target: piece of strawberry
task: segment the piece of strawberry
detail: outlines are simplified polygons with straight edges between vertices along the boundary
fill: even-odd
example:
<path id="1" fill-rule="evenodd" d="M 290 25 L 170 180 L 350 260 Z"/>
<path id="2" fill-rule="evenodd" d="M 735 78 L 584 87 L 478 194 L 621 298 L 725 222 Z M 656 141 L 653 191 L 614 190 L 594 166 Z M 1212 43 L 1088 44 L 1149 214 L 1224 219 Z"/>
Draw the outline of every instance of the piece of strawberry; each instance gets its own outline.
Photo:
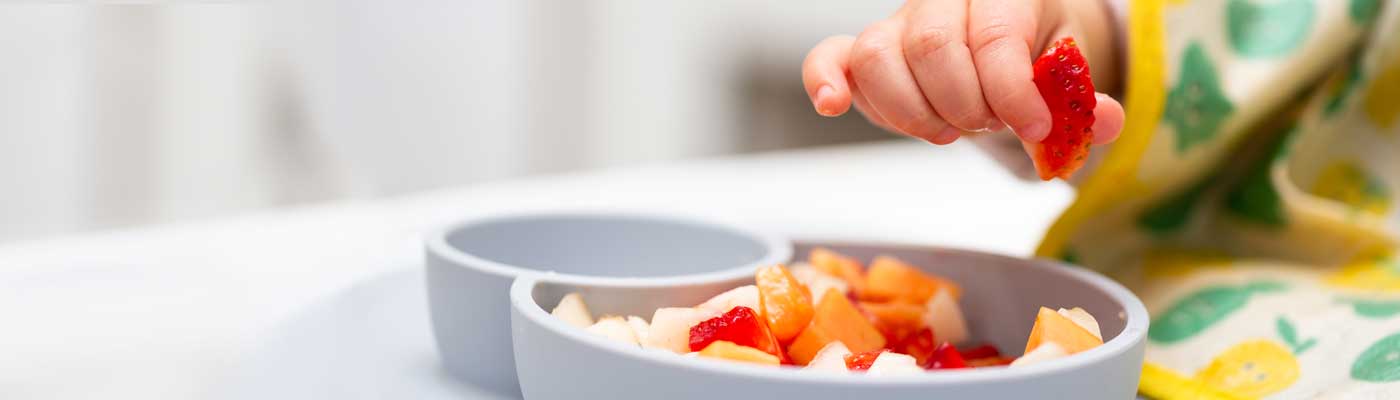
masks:
<path id="1" fill-rule="evenodd" d="M 968 360 L 996 357 L 1000 356 L 999 350 L 994 346 L 990 344 L 983 344 L 978 346 L 960 350 L 961 355 Z"/>
<path id="2" fill-rule="evenodd" d="M 929 328 L 924 328 L 903 338 L 899 341 L 890 346 L 891 350 L 896 352 L 905 354 L 915 358 L 918 365 L 927 369 L 931 364 L 933 354 L 936 348 L 936 344 L 934 337 L 934 332 Z"/>
<path id="3" fill-rule="evenodd" d="M 780 360 L 786 360 L 785 352 L 781 348 L 778 341 L 766 324 L 753 309 L 743 306 L 736 306 L 724 314 L 701 322 L 690 328 L 689 343 L 691 351 L 698 351 L 702 350 L 714 342 L 720 340 L 731 342 L 738 345 L 755 348 L 779 357 Z"/>
<path id="4" fill-rule="evenodd" d="M 1052 130 L 1041 143 L 1023 143 L 1031 156 L 1041 180 L 1050 180 L 1056 177 L 1067 179 L 1083 165 L 1089 153 L 1093 135 L 1092 128 L 1095 118 L 1093 111 L 1097 103 L 1088 63 L 1072 37 L 1066 37 L 1054 42 L 1033 64 L 1034 80 L 1039 92 L 1049 108 L 1052 119 Z"/>
<path id="5" fill-rule="evenodd" d="M 934 349 L 928 368 L 929 369 L 952 369 L 967 368 L 967 363 L 957 349 L 948 342 L 944 342 Z"/>
<path id="6" fill-rule="evenodd" d="M 864 371 L 869 369 L 880 355 L 888 350 L 882 349 L 864 352 L 851 354 L 844 357 L 847 368 L 851 371 Z"/>

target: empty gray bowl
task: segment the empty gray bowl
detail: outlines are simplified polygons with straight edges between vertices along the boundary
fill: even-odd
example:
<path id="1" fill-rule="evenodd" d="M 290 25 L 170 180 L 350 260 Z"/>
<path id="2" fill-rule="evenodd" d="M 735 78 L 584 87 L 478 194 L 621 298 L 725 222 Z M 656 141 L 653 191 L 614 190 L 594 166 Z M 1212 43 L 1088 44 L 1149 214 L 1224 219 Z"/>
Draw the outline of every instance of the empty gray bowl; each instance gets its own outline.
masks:
<path id="1" fill-rule="evenodd" d="M 604 339 L 570 326 L 547 313 L 568 292 L 580 291 L 593 314 L 650 315 L 656 307 L 693 305 L 725 289 L 707 286 L 681 289 L 655 286 L 599 287 L 584 283 L 563 282 L 546 277 L 520 278 L 511 288 L 515 360 L 523 394 L 530 399 L 561 399 L 566 398 L 700 400 L 731 399 L 873 399 L 939 398 L 954 399 L 1134 399 L 1144 355 L 1149 316 L 1141 302 L 1124 287 L 1094 272 L 1049 261 L 1027 260 L 974 252 L 933 248 L 853 245 L 829 247 L 867 261 L 876 254 L 889 254 L 956 281 L 964 288 L 961 306 L 975 340 L 990 342 L 1009 355 L 1020 355 L 1039 307 L 1083 307 L 1097 318 L 1106 341 L 1102 346 L 1059 360 L 1012 368 L 1000 367 L 930 372 L 916 376 L 883 377 L 820 374 L 789 367 L 773 368 L 719 360 L 684 357 L 658 350 L 646 350 Z"/>
<path id="2" fill-rule="evenodd" d="M 443 364 L 451 374 L 478 386 L 507 395 L 518 395 L 510 328 L 509 286 L 516 277 L 541 273 L 553 281 L 595 287 L 646 285 L 654 287 L 691 286 L 731 287 L 751 277 L 756 267 L 789 261 L 792 245 L 777 237 L 727 225 L 667 216 L 586 212 L 572 212 L 488 217 L 456 224 L 428 237 L 426 245 L 426 281 L 433 332 Z"/>

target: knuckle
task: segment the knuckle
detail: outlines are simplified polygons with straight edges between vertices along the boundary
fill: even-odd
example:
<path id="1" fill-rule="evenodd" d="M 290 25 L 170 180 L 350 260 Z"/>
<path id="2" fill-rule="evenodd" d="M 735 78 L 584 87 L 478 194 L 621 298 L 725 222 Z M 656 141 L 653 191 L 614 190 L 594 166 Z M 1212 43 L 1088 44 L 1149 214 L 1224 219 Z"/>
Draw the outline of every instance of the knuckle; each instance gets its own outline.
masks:
<path id="1" fill-rule="evenodd" d="M 889 57 L 894 54 L 896 50 L 893 40 L 888 33 L 894 26 L 892 21 L 882 20 L 871 24 L 855 41 L 852 46 L 850 56 L 850 65 L 853 70 L 864 69 L 875 65 L 881 60 Z"/>
<path id="2" fill-rule="evenodd" d="M 892 50 L 889 44 L 877 38 L 870 37 L 870 38 L 863 37 L 861 40 L 857 40 L 852 48 L 850 56 L 850 66 L 853 71 L 867 71 L 871 67 L 876 65 L 890 54 Z"/>
<path id="3" fill-rule="evenodd" d="M 982 27 L 971 34 L 972 48 L 974 52 L 980 52 L 986 49 L 990 49 L 1009 44 L 1018 39 L 1015 27 L 1008 23 L 1004 22 L 996 22 Z"/>
<path id="4" fill-rule="evenodd" d="M 918 57 L 926 57 L 937 53 L 943 49 L 953 45 L 962 45 L 962 35 L 958 35 L 955 31 L 943 26 L 927 26 L 913 30 L 906 35 L 905 50 L 908 55 Z"/>

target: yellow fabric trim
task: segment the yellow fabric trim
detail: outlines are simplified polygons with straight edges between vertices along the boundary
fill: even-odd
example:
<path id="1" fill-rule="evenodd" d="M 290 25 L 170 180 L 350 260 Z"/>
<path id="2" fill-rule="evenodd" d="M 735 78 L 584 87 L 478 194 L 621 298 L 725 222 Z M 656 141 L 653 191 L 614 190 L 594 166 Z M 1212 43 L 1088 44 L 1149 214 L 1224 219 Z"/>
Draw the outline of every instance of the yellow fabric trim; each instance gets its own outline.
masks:
<path id="1" fill-rule="evenodd" d="M 1180 375 L 1173 371 L 1149 362 L 1144 365 L 1138 393 L 1156 400 L 1224 400 L 1245 399 L 1245 398 L 1212 388 L 1199 381 Z"/>
<path id="2" fill-rule="evenodd" d="M 1125 192 L 1121 186 L 1126 182 L 1135 182 L 1138 163 L 1156 131 L 1164 106 L 1166 94 L 1164 65 L 1166 61 L 1164 14 L 1166 0 L 1132 0 L 1128 12 L 1128 37 L 1131 56 L 1128 66 L 1126 93 L 1126 118 L 1123 132 L 1106 158 L 1079 189 L 1077 199 L 1050 228 L 1036 252 L 1037 256 L 1058 258 L 1071 237 L 1087 218 L 1114 201 Z"/>

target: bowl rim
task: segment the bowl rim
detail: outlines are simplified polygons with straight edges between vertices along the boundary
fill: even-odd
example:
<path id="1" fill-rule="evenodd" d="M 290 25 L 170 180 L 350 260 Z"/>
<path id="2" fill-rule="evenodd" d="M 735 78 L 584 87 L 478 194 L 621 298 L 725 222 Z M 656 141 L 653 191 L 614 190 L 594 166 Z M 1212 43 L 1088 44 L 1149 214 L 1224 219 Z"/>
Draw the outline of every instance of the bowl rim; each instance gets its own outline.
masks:
<path id="1" fill-rule="evenodd" d="M 762 379 L 782 383 L 805 384 L 835 384 L 886 387 L 944 385 L 1009 382 L 1066 372 L 1104 362 L 1130 351 L 1145 340 L 1150 320 L 1144 304 L 1124 286 L 1102 275 L 1087 269 L 1044 258 L 1024 259 L 973 250 L 954 249 L 936 246 L 882 245 L 870 243 L 842 242 L 823 244 L 860 245 L 912 248 L 933 251 L 961 253 L 999 258 L 1024 263 L 1029 267 L 1050 269 L 1104 290 L 1111 298 L 1120 303 L 1124 311 L 1125 325 L 1121 333 L 1101 345 L 1069 357 L 1015 368 L 993 367 L 942 371 L 915 375 L 870 377 L 857 374 L 841 374 L 804 372 L 797 368 L 777 368 L 696 357 L 685 357 L 663 350 L 648 349 L 616 342 L 568 325 L 552 316 L 533 300 L 532 290 L 541 283 L 570 284 L 574 282 L 556 280 L 546 275 L 527 275 L 518 277 L 512 284 L 510 291 L 511 307 L 528 321 L 580 345 L 595 347 L 631 361 L 740 379 Z"/>
<path id="2" fill-rule="evenodd" d="M 534 210 L 499 213 L 464 219 L 433 231 L 425 241 L 425 248 L 429 254 L 446 260 L 454 267 L 465 268 L 505 278 L 515 278 L 527 276 L 548 276 L 552 281 L 575 284 L 618 287 L 644 287 L 648 286 L 709 283 L 725 281 L 748 275 L 759 267 L 790 262 L 794 247 L 791 241 L 781 236 L 733 222 L 678 215 L 646 212 L 599 210 Z M 763 256 L 749 263 L 719 268 L 709 272 L 675 275 L 640 277 L 618 277 L 555 272 L 516 266 L 480 257 L 461 250 L 449 243 L 448 238 L 461 229 L 487 224 L 545 218 L 576 218 L 657 222 L 706 228 L 721 231 L 756 242 L 767 251 Z"/>

